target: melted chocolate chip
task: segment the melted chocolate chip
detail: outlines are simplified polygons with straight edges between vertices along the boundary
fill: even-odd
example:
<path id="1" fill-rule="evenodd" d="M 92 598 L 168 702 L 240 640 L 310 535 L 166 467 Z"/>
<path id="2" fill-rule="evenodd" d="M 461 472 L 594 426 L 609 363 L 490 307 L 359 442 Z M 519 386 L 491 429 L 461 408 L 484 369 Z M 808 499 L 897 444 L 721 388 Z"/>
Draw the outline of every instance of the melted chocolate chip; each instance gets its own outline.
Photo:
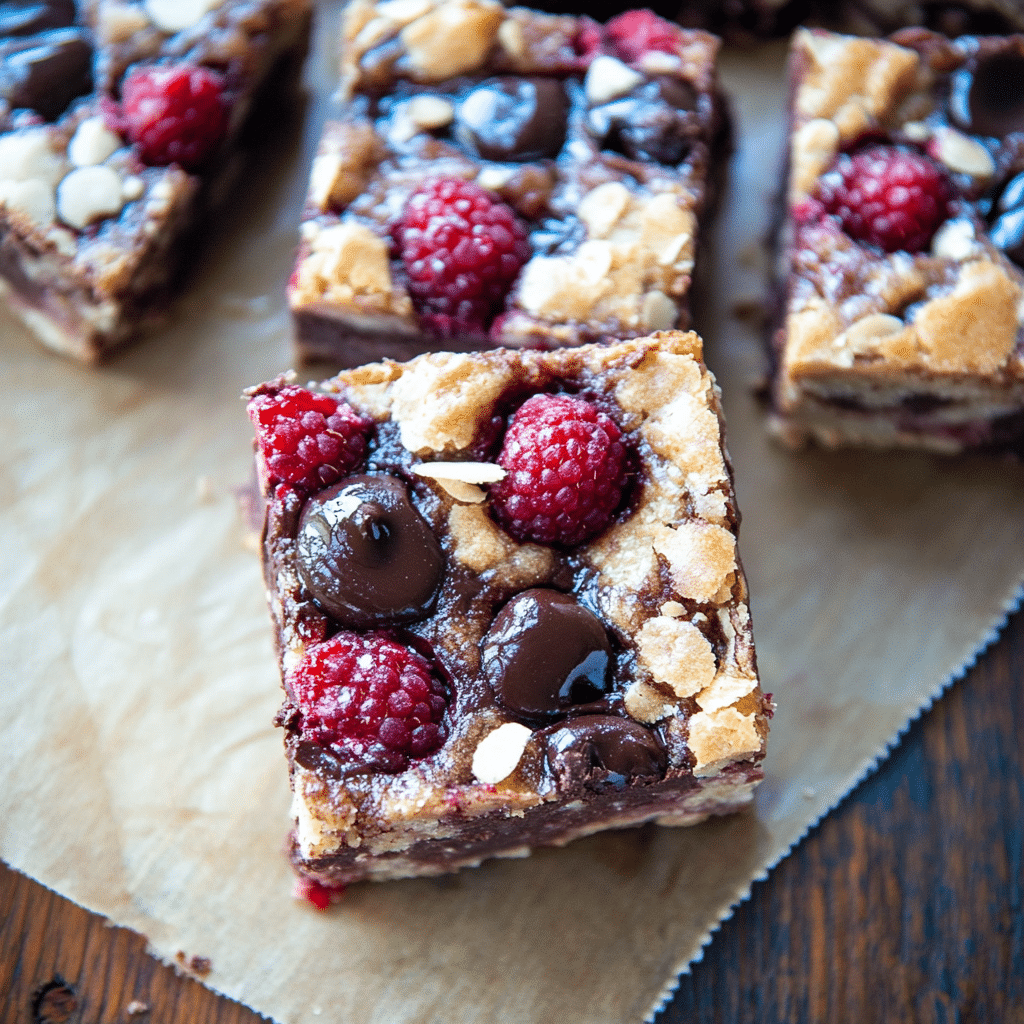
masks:
<path id="1" fill-rule="evenodd" d="M 482 644 L 483 671 L 500 704 L 527 717 L 549 717 L 597 699 L 607 690 L 612 657 L 608 636 L 600 620 L 571 597 L 553 590 L 533 589 L 521 593 L 506 605 L 496 618 Z"/>
<path id="2" fill-rule="evenodd" d="M 561 792 L 570 792 L 584 785 L 623 787 L 632 780 L 640 778 L 661 779 L 667 767 L 666 751 L 651 732 L 637 722 L 610 715 L 587 715 L 570 720 L 549 735 L 546 749 L 548 763 Z"/>
<path id="3" fill-rule="evenodd" d="M 626 96 L 590 109 L 586 121 L 587 129 L 604 148 L 616 150 L 633 159 L 675 165 L 684 159 L 701 128 L 696 115 L 697 93 L 688 83 L 666 76 L 657 76 L 639 86 Z"/>
<path id="4" fill-rule="evenodd" d="M 974 134 L 989 137 L 1002 138 L 1012 133 L 1024 132 L 1024 53 L 1004 51 L 982 59 L 973 70 L 966 68 L 953 75 L 949 105 L 951 117 L 958 126 Z"/>
<path id="5" fill-rule="evenodd" d="M 15 1 L 0 3 L 0 37 L 33 35 L 48 29 L 72 25 L 75 18 L 75 6 L 72 0 L 52 0 L 48 2 Z"/>
<path id="6" fill-rule="evenodd" d="M 32 109 L 51 122 L 60 116 L 74 98 L 91 89 L 91 46 L 84 30 L 74 28 L 58 28 L 32 36 L 15 36 L 0 43 L 0 97 L 13 109 Z"/>
<path id="7" fill-rule="evenodd" d="M 300 577 L 318 605 L 342 625 L 358 629 L 409 621 L 429 613 L 445 567 L 440 547 L 430 527 L 410 503 L 405 484 L 394 476 L 352 476 L 310 498 L 302 510 L 297 537 L 297 563 Z"/>
<path id="8" fill-rule="evenodd" d="M 565 141 L 568 103 L 561 81 L 547 78 L 508 78 L 486 80 L 467 94 L 456 107 L 454 135 L 462 146 L 473 154 L 487 160 L 523 162 L 556 157 Z"/>

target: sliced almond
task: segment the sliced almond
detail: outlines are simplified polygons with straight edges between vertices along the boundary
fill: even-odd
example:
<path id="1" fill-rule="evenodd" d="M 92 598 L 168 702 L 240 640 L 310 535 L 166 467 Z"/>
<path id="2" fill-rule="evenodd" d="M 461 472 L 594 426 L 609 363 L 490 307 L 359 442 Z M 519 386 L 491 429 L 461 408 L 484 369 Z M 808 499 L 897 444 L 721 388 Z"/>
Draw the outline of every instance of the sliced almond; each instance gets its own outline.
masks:
<path id="1" fill-rule="evenodd" d="M 480 462 L 432 462 L 415 465 L 411 470 L 417 475 L 437 480 L 457 481 L 469 484 L 495 483 L 505 478 L 507 472 L 498 465 Z"/>

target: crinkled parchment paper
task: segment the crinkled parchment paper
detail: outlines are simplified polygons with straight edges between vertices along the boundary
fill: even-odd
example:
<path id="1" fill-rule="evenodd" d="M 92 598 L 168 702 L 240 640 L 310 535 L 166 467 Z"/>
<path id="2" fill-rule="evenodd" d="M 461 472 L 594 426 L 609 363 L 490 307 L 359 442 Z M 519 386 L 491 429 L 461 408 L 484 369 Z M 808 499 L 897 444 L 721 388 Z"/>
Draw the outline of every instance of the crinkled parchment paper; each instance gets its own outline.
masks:
<path id="1" fill-rule="evenodd" d="M 282 297 L 315 125 L 281 168 L 267 167 L 240 197 L 235 226 L 210 253 L 172 328 L 97 372 L 44 355 L 6 315 L 0 321 L 6 384 L 0 410 L 0 534 L 5 572 L 0 597 L 0 853 L 9 863 L 84 906 L 144 933 L 164 959 L 180 950 L 212 959 L 208 984 L 282 1021 L 638 1022 L 653 1010 L 729 908 L 871 765 L 999 627 L 1024 575 L 1024 473 L 981 458 L 955 463 L 911 455 L 784 453 L 765 440 L 749 386 L 760 370 L 756 333 L 729 314 L 733 301 L 759 292 L 749 244 L 762 228 L 776 176 L 782 101 L 782 49 L 726 55 L 726 81 L 737 98 L 741 148 L 722 222 L 714 285 L 710 360 L 724 387 L 743 523 L 741 548 L 749 574 L 763 682 L 778 700 L 763 784 L 754 811 L 691 829 L 650 829 L 598 836 L 520 861 L 494 862 L 451 879 L 356 886 L 326 915 L 294 900 L 283 848 L 289 805 L 281 735 L 270 725 L 280 694 L 257 558 L 243 545 L 233 489 L 250 474 L 250 432 L 238 394 L 289 365 L 288 324 Z"/>

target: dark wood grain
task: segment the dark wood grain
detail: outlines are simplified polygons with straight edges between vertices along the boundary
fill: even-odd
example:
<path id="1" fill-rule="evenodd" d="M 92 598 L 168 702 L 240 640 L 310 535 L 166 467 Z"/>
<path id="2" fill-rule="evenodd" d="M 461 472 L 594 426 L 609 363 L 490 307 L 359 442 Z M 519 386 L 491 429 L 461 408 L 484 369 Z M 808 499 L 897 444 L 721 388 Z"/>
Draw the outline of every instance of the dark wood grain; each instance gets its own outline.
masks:
<path id="1" fill-rule="evenodd" d="M 908 734 L 896 752 L 754 890 L 752 896 L 723 927 L 657 1024 L 768 1024 L 772 1022 L 895 1021 L 904 1024 L 1024 1024 L 1024 612 L 1013 617 L 997 645 Z M 0 1019 L 4 1024 L 152 1022 L 163 1024 L 251 1024 L 264 1019 L 148 957 L 141 936 L 106 923 L 0 864 Z M 128 1015 L 133 1000 L 149 1006 L 148 1014 Z"/>

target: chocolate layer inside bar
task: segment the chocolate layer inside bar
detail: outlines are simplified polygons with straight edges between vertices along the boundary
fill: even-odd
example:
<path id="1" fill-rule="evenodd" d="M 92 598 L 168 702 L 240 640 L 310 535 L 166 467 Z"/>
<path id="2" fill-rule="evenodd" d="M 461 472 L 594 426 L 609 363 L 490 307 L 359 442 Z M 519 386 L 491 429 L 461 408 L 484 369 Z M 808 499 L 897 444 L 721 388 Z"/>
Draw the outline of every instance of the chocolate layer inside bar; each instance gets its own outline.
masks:
<path id="1" fill-rule="evenodd" d="M 298 261 L 289 289 L 300 355 L 354 366 L 368 356 L 399 356 L 445 348 L 463 351 L 495 344 L 549 348 L 629 336 L 690 323 L 689 296 L 701 227 L 715 205 L 730 143 L 727 112 L 715 80 L 716 39 L 701 32 L 684 32 L 643 12 L 660 35 L 648 50 L 618 38 L 615 20 L 605 30 L 587 19 L 549 16 L 517 7 L 507 12 L 487 2 L 433 1 L 409 24 L 392 23 L 369 2 L 349 7 L 345 75 L 349 98 L 326 127 L 313 170 Z M 426 183 L 440 179 L 473 182 L 514 217 L 530 246 L 490 308 L 472 316 L 442 316 L 409 264 L 399 236 L 409 207 Z M 472 55 L 441 58 L 418 40 L 447 18 L 470 20 L 470 30 L 487 34 Z"/>

